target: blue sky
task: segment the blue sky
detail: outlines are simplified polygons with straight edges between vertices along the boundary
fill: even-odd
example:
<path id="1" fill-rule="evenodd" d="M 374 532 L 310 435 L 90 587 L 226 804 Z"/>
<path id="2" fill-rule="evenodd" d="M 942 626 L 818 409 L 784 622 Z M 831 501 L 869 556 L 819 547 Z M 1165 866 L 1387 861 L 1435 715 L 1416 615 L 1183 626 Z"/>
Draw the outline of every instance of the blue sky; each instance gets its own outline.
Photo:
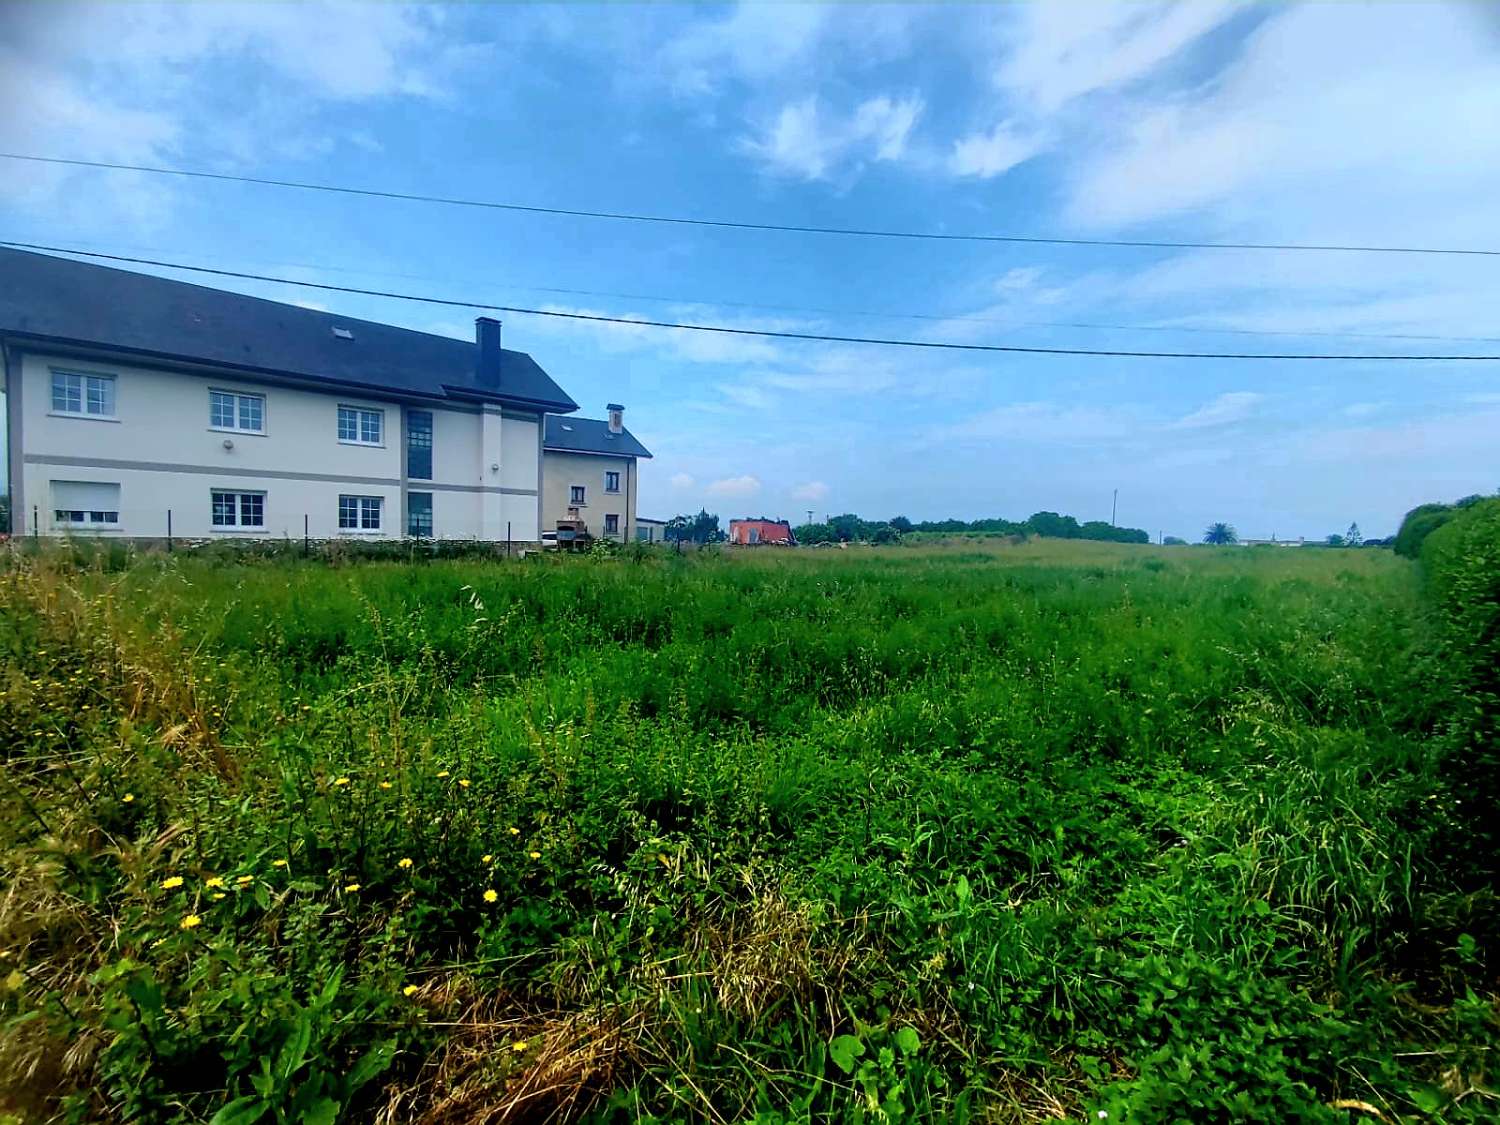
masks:
<path id="1" fill-rule="evenodd" d="M 1099 237 L 1500 247 L 1500 10 L 1480 5 L 1187 5 L 602 7 L 231 5 L 0 6 L 0 149 L 549 205 L 821 225 Z M 706 506 L 722 515 L 1021 516 L 1042 508 L 1105 519 L 1116 487 L 1120 522 L 1190 537 L 1221 518 L 1248 536 L 1320 536 L 1357 520 L 1367 534 L 1388 534 L 1411 505 L 1500 487 L 1500 365 L 1228 362 L 975 355 L 715 337 L 506 315 L 505 343 L 531 353 L 596 417 L 607 400 L 627 403 L 627 423 L 657 454 L 642 476 L 641 513 L 662 516 Z M 549 308 L 806 331 L 1052 346 L 1182 350 L 1391 352 L 1500 351 L 1500 343 L 1385 339 L 1390 335 L 1500 337 L 1500 260 L 1473 258 L 1145 250 L 872 240 L 641 225 L 432 206 L 0 162 L 0 238 L 136 252 L 299 278 Z M 245 291 L 469 338 L 470 313 L 249 283 Z"/>

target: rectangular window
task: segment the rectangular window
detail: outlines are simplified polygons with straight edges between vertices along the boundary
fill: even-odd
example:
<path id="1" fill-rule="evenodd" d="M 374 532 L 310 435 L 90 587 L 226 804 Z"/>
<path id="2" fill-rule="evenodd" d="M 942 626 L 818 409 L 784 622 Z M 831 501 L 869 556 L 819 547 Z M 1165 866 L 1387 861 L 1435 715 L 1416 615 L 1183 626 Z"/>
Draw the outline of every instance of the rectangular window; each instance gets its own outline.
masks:
<path id="1" fill-rule="evenodd" d="M 339 526 L 341 530 L 379 530 L 381 526 L 381 517 L 383 502 L 382 497 L 340 495 L 339 500 Z"/>
<path id="2" fill-rule="evenodd" d="M 607 514 L 604 519 L 604 530 L 606 534 L 618 534 L 619 530 L 619 518 L 617 514 Z"/>
<path id="3" fill-rule="evenodd" d="M 617 493 L 620 489 L 620 473 L 617 471 L 609 471 L 604 474 L 605 478 L 605 491 L 609 493 Z"/>
<path id="4" fill-rule="evenodd" d="M 210 390 L 210 427 L 214 429 L 254 433 L 264 433 L 265 398 L 261 395 Z"/>
<path id="5" fill-rule="evenodd" d="M 211 524 L 217 528 L 263 528 L 265 524 L 265 493 L 215 489 L 211 491 Z"/>
<path id="6" fill-rule="evenodd" d="M 570 487 L 570 503 L 576 505 L 585 503 L 585 487 L 575 485 Z"/>
<path id="7" fill-rule="evenodd" d="M 432 480 L 433 448 L 433 416 L 431 412 L 411 410 L 407 412 L 407 476 L 412 479 Z"/>
<path id="8" fill-rule="evenodd" d="M 54 371 L 52 375 L 52 411 L 58 413 L 105 418 L 113 418 L 115 414 L 115 376 L 103 376 Z"/>
<path id="9" fill-rule="evenodd" d="M 381 445 L 383 440 L 383 411 L 340 405 L 338 409 L 338 441 L 348 444 Z"/>
<path id="10" fill-rule="evenodd" d="M 55 525 L 63 527 L 77 526 L 97 528 L 115 527 L 119 526 L 120 485 L 116 483 L 65 481 L 51 481 L 51 491 Z"/>
<path id="11" fill-rule="evenodd" d="M 431 493 L 410 492 L 408 496 L 407 521 L 407 536 L 415 538 L 433 538 L 433 510 Z"/>

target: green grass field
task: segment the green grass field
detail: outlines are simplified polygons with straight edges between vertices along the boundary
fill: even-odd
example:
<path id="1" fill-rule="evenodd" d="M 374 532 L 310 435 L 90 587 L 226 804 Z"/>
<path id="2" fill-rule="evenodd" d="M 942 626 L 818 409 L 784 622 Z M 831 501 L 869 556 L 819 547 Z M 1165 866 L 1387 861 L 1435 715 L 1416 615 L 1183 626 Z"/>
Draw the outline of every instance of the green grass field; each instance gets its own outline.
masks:
<path id="1" fill-rule="evenodd" d="M 0 1120 L 302 1122 L 703 1121 L 1483 1122 L 1500 1119 L 1489 1079 L 1497 1043 L 1494 898 L 1450 862 L 1466 811 L 1446 772 L 1449 662 L 1417 566 L 1384 552 L 1174 549 L 1037 541 L 1026 545 L 416 564 L 142 558 L 112 569 L 17 557 L 0 574 L 3 901 L 0 905 Z"/>

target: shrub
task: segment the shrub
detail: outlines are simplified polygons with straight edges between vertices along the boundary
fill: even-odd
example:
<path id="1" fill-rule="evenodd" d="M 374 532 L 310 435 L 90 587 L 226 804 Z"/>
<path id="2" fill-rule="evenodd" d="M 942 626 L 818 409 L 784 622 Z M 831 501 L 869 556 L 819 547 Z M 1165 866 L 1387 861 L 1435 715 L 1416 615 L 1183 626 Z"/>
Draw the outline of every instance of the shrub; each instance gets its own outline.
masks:
<path id="1" fill-rule="evenodd" d="M 1423 544 L 1429 535 L 1447 522 L 1455 512 L 1452 506 L 1438 503 L 1419 505 L 1406 514 L 1394 540 L 1394 549 L 1397 555 L 1416 560 L 1420 557 Z"/>
<path id="2" fill-rule="evenodd" d="M 1466 850 L 1491 873 L 1496 869 L 1495 849 L 1500 843 L 1500 744 L 1500 499 L 1488 499 L 1450 512 L 1447 521 L 1428 536 L 1421 555 L 1427 579 L 1443 624 L 1448 669 L 1454 693 L 1449 771 L 1468 837 Z"/>

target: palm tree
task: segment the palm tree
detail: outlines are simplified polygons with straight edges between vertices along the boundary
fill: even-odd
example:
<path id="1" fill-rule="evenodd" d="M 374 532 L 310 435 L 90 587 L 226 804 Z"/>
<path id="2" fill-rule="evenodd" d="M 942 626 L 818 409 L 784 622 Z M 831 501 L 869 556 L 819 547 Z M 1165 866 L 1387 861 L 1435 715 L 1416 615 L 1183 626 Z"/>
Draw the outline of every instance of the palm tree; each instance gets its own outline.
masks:
<path id="1" fill-rule="evenodd" d="M 1223 522 L 1216 522 L 1207 528 L 1203 537 L 1203 543 L 1215 545 L 1231 545 L 1238 542 L 1237 532 L 1233 526 Z"/>

